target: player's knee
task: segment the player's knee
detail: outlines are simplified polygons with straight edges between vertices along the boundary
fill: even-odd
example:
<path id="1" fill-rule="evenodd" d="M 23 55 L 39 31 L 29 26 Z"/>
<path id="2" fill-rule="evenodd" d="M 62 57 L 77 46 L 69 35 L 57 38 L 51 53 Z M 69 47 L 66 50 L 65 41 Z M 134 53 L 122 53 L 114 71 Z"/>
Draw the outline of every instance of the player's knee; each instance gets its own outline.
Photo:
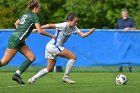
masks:
<path id="1" fill-rule="evenodd" d="M 48 72 L 52 72 L 53 70 L 53 68 L 47 68 Z"/>
<path id="2" fill-rule="evenodd" d="M 71 59 L 76 60 L 78 58 L 74 55 Z"/>
<path id="3" fill-rule="evenodd" d="M 1 65 L 4 66 L 8 64 L 10 60 L 8 59 L 3 59 L 5 58 L 1 59 Z"/>
<path id="4" fill-rule="evenodd" d="M 5 66 L 9 63 L 6 61 L 4 62 L 2 62 L 2 66 Z"/>
<path id="5" fill-rule="evenodd" d="M 36 58 L 35 56 L 31 57 L 28 59 L 33 62 L 34 60 L 35 62 Z"/>

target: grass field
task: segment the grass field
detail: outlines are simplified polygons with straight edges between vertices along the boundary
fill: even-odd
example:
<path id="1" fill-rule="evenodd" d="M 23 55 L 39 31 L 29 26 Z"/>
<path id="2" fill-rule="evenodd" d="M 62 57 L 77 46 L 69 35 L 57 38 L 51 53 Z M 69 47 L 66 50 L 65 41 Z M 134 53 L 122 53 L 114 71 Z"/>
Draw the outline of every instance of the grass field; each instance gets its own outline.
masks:
<path id="1" fill-rule="evenodd" d="M 44 77 L 39 79 L 34 85 L 27 84 L 27 82 L 28 78 L 29 78 L 37 72 L 25 72 L 22 76 L 23 79 L 26 83 L 26 85 L 24 86 L 19 85 L 15 82 L 11 80 L 11 76 L 12 76 L 14 72 L 2 72 L 4 71 L 0 72 L 0 93 L 138 93 L 140 90 L 140 73 L 137 72 L 129 73 L 128 72 L 122 73 L 126 75 L 128 79 L 128 83 L 125 85 L 116 85 L 115 81 L 115 77 L 119 74 L 117 73 L 110 73 L 104 72 L 106 73 L 97 72 L 99 73 L 93 72 L 75 72 L 71 73 L 71 78 L 75 80 L 76 82 L 76 84 L 70 84 L 64 83 L 60 80 L 62 80 L 63 73 L 53 73 L 49 74 Z"/>

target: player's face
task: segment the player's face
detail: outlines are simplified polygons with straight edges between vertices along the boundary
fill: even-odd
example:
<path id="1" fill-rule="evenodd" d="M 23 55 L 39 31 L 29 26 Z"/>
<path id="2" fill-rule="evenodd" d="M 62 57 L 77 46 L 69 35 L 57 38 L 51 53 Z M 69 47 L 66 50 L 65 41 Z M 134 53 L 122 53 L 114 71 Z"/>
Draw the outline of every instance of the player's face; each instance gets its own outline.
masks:
<path id="1" fill-rule="evenodd" d="M 122 17 L 123 19 L 127 19 L 128 17 L 128 12 L 122 12 Z"/>
<path id="2" fill-rule="evenodd" d="M 76 17 L 72 20 L 74 21 L 69 21 L 69 26 L 72 27 L 76 26 L 77 22 L 78 22 L 78 18 Z"/>
<path id="3" fill-rule="evenodd" d="M 40 12 L 41 8 L 42 7 L 37 7 L 36 6 L 35 11 L 36 14 Z"/>

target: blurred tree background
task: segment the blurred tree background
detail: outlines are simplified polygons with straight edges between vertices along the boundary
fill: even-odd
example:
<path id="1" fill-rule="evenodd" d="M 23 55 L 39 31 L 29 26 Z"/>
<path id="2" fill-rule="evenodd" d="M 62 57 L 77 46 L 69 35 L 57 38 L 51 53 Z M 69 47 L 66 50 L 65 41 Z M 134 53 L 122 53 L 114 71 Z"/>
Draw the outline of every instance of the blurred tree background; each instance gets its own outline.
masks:
<path id="1" fill-rule="evenodd" d="M 140 26 L 140 16 L 139 18 L 140 12 L 140 0 L 40 0 L 42 7 L 41 13 L 38 15 L 40 19 L 41 24 L 52 23 L 56 23 L 65 21 L 66 15 L 71 12 L 73 12 L 78 15 L 79 19 L 78 26 L 80 28 L 89 28 L 94 27 L 99 29 L 104 28 L 114 28 L 115 26 L 116 21 L 121 17 L 121 9 L 123 8 L 127 8 L 129 12 L 129 17 L 134 19 L 136 22 L 137 27 L 139 30 Z M 14 24 L 15 22 L 19 17 L 21 15 L 27 10 L 26 8 L 28 0 L 0 0 L 0 28 L 3 29 L 14 28 Z"/>

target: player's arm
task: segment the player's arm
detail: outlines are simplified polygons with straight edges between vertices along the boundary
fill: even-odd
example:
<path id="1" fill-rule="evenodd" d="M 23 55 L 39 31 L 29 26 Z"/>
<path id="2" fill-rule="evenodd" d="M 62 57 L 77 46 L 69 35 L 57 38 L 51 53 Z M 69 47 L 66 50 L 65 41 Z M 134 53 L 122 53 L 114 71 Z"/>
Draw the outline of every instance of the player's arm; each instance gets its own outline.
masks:
<path id="1" fill-rule="evenodd" d="M 41 28 L 40 24 L 39 23 L 35 23 L 35 26 L 37 30 L 37 32 L 45 36 L 47 36 L 51 38 L 56 38 L 54 36 L 46 32 L 42 29 Z"/>
<path id="2" fill-rule="evenodd" d="M 15 23 L 15 27 L 17 28 L 20 22 L 19 18 Z"/>
<path id="3" fill-rule="evenodd" d="M 77 32 L 80 36 L 84 38 L 85 37 L 86 37 L 91 34 L 95 31 L 95 28 L 92 28 L 92 30 L 91 28 L 89 32 L 80 32 L 82 31 L 78 32 Z"/>
<path id="4" fill-rule="evenodd" d="M 43 29 L 52 28 L 56 28 L 55 24 L 47 24 L 40 27 Z M 37 29 L 33 29 L 32 32 L 35 33 L 37 32 Z"/>
<path id="5" fill-rule="evenodd" d="M 135 30 L 136 30 L 136 27 L 128 27 L 124 28 L 124 31 Z"/>
<path id="6" fill-rule="evenodd" d="M 47 24 L 40 27 L 43 29 L 52 28 L 56 28 L 56 25 L 54 24 Z"/>
<path id="7" fill-rule="evenodd" d="M 131 26 L 124 28 L 124 31 L 135 30 L 136 30 L 136 25 L 134 21 L 134 20 L 129 21 L 131 22 Z"/>

